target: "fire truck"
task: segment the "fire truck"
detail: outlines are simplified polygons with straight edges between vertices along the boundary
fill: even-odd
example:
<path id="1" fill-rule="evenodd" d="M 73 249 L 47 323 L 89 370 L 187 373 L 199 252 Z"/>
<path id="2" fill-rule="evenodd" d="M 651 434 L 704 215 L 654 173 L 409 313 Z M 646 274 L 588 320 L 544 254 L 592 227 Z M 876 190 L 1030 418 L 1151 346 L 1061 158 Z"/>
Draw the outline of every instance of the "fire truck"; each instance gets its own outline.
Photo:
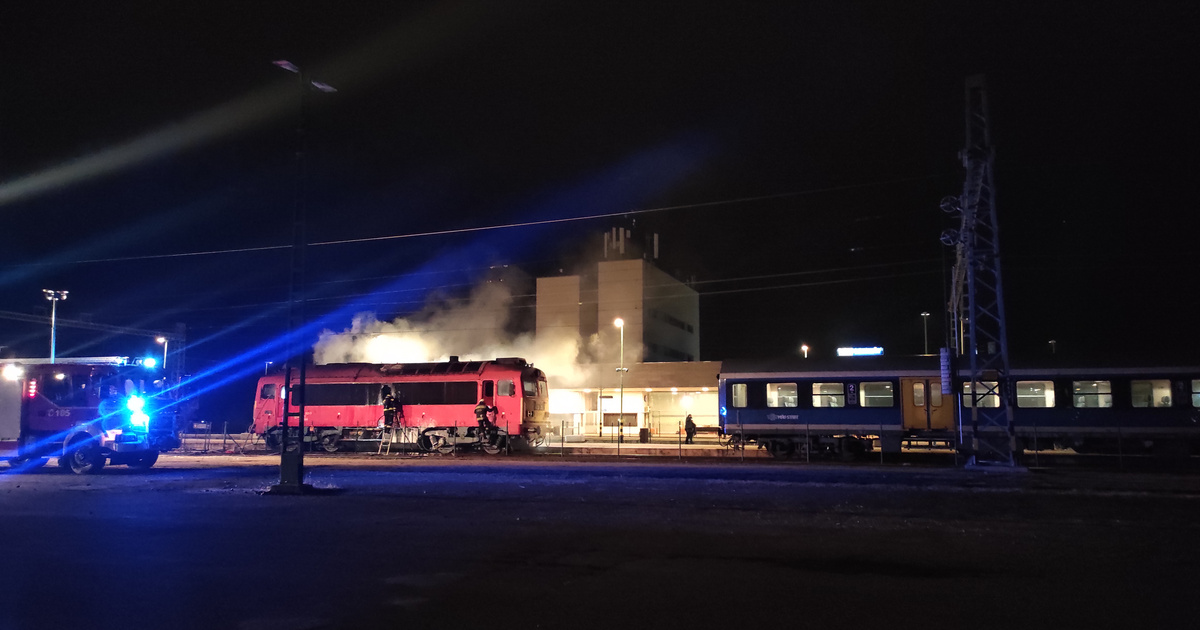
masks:
<path id="1" fill-rule="evenodd" d="M 15 469 L 30 469 L 42 466 L 53 456 L 60 466 L 77 474 L 96 473 L 107 464 L 126 465 L 132 468 L 149 468 L 157 461 L 159 453 L 180 445 L 167 409 L 169 401 L 165 377 L 153 369 L 123 357 L 59 358 L 53 363 L 45 359 L 12 359 L 3 361 L 0 377 L 0 457 Z"/>

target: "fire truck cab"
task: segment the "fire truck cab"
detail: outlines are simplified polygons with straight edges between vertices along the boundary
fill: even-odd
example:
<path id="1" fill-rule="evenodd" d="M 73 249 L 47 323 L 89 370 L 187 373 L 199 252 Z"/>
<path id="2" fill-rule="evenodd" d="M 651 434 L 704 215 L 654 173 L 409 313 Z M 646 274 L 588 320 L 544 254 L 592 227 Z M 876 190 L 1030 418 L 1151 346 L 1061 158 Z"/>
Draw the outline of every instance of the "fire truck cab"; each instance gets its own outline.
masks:
<path id="1" fill-rule="evenodd" d="M 0 459 L 6 460 L 13 469 L 29 469 L 44 465 L 49 457 L 56 457 L 59 465 L 78 474 L 95 473 L 109 463 L 147 469 L 156 462 L 159 452 L 179 446 L 172 421 L 159 417 L 163 398 L 160 394 L 166 384 L 155 373 L 122 357 L 87 358 L 60 359 L 54 363 L 41 359 L 18 359 L 5 362 L 0 380 Z"/>

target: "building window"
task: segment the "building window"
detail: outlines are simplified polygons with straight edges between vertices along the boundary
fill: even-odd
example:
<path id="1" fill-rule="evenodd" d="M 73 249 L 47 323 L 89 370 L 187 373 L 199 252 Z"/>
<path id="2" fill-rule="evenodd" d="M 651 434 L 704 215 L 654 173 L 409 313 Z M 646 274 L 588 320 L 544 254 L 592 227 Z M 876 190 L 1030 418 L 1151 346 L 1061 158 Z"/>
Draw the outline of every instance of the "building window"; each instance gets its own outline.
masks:
<path id="1" fill-rule="evenodd" d="M 1018 408 L 1051 408 L 1055 406 L 1055 393 L 1052 381 L 1017 381 L 1016 386 L 1016 400 Z"/>
<path id="2" fill-rule="evenodd" d="M 1073 381 L 1074 407 L 1079 408 L 1107 408 L 1112 407 L 1111 383 L 1107 381 Z"/>
<path id="3" fill-rule="evenodd" d="M 979 397 L 980 401 L 978 405 L 979 408 L 998 408 L 1000 401 L 998 391 L 998 382 L 979 382 L 975 383 L 975 393 L 973 398 L 972 391 L 972 383 L 963 383 L 963 407 L 970 408 L 976 406 L 974 403 L 974 397 Z"/>
<path id="4" fill-rule="evenodd" d="M 731 392 L 731 407 L 747 407 L 747 384 L 743 383 L 736 383 L 731 385 L 730 394 Z"/>
<path id="5" fill-rule="evenodd" d="M 798 386 L 794 383 L 768 383 L 766 391 L 767 395 L 767 407 L 798 407 Z"/>
<path id="6" fill-rule="evenodd" d="M 1200 379 L 1194 379 L 1191 381 L 1192 401 L 1193 408 L 1200 408 Z"/>
<path id="7" fill-rule="evenodd" d="M 888 382 L 863 382 L 859 384 L 859 404 L 863 407 L 894 407 L 894 396 L 892 383 Z"/>
<path id="8" fill-rule="evenodd" d="M 1131 405 L 1136 408 L 1170 408 L 1172 401 L 1169 379 L 1154 379 L 1152 380 L 1131 380 Z"/>
<path id="9" fill-rule="evenodd" d="M 845 395 L 843 383 L 812 383 L 812 391 L 813 407 L 845 407 Z"/>

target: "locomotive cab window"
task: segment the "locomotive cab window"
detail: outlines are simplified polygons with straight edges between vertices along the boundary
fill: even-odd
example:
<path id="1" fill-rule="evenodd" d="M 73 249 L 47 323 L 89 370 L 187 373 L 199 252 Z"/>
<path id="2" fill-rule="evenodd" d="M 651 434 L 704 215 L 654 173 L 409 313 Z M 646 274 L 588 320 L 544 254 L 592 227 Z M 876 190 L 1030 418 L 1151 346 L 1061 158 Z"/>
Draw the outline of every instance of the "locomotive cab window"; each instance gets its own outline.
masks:
<path id="1" fill-rule="evenodd" d="M 894 407 L 894 390 L 891 382 L 861 382 L 859 385 L 859 404 L 863 407 Z"/>
<path id="2" fill-rule="evenodd" d="M 1155 379 L 1153 380 L 1134 380 L 1130 382 L 1131 406 L 1137 408 L 1170 408 L 1172 401 L 1170 383 L 1169 379 Z"/>
<path id="3" fill-rule="evenodd" d="M 1074 408 L 1111 408 L 1112 404 L 1111 382 L 1106 380 L 1100 381 L 1073 381 L 1073 390 Z"/>
<path id="4" fill-rule="evenodd" d="M 824 407 L 828 408 L 845 407 L 845 389 L 843 383 L 812 383 L 812 393 L 813 407 Z"/>
<path id="5" fill-rule="evenodd" d="M 796 383 L 768 383 L 766 391 L 767 393 L 767 407 L 798 407 L 798 389 Z"/>
<path id="6" fill-rule="evenodd" d="M 1017 381 L 1016 386 L 1016 399 L 1018 408 L 1051 408 L 1055 406 L 1055 394 L 1053 381 Z"/>
<path id="7" fill-rule="evenodd" d="M 976 406 L 973 398 L 980 398 L 978 408 L 999 408 L 998 382 L 988 381 L 975 383 L 975 395 L 972 394 L 972 384 L 969 382 L 963 383 L 963 407 L 970 408 Z"/>
<path id="8" fill-rule="evenodd" d="M 277 384 L 269 383 L 262 386 L 260 394 L 260 399 L 276 399 Z"/>
<path id="9" fill-rule="evenodd" d="M 748 403 L 748 385 L 744 383 L 735 383 L 730 385 L 730 399 L 732 407 L 747 407 Z"/>
<path id="10" fill-rule="evenodd" d="M 497 391 L 499 396 L 505 396 L 510 397 L 516 394 L 515 385 L 513 380 L 501 380 L 498 383 Z"/>
<path id="11" fill-rule="evenodd" d="M 532 379 L 523 379 L 522 381 L 524 396 L 530 397 L 535 396 L 538 394 L 537 381 Z"/>

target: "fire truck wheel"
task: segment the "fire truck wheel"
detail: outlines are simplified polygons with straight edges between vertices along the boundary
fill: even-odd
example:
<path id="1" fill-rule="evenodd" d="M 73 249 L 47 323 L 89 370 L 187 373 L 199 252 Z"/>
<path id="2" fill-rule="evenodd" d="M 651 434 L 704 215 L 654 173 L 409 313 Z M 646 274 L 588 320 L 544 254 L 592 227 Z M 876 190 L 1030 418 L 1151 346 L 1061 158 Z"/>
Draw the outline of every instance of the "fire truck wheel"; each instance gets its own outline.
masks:
<path id="1" fill-rule="evenodd" d="M 157 462 L 159 455 L 159 451 L 152 451 L 152 452 L 140 455 L 128 462 L 127 464 L 129 468 L 140 469 L 149 469 Z"/>
<path id="2" fill-rule="evenodd" d="M 105 459 L 89 438 L 76 438 L 68 447 L 69 452 L 67 456 L 69 468 L 73 473 L 81 475 L 99 472 L 104 467 Z"/>
<path id="3" fill-rule="evenodd" d="M 10 469 L 15 469 L 19 468 L 26 471 L 33 470 L 44 466 L 47 462 L 49 458 L 39 457 L 26 458 L 22 457 L 9 458 L 8 463 Z"/>

